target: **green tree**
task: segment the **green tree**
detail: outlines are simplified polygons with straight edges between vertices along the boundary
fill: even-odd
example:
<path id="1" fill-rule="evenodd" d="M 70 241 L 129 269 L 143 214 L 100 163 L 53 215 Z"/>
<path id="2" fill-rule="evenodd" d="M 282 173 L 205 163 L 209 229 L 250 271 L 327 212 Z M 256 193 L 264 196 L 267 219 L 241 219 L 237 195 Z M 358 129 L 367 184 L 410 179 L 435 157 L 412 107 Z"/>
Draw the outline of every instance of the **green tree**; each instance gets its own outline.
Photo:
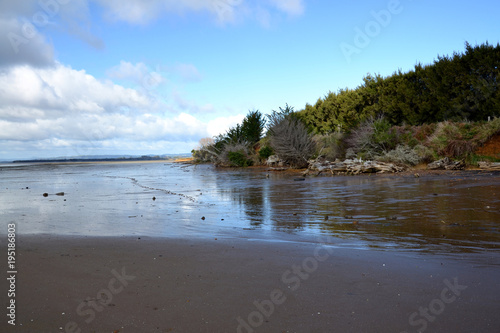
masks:
<path id="1" fill-rule="evenodd" d="M 266 122 L 265 117 L 257 110 L 249 111 L 249 112 L 243 121 L 241 127 L 241 139 L 246 142 L 247 142 L 251 145 L 255 145 L 262 137 Z"/>

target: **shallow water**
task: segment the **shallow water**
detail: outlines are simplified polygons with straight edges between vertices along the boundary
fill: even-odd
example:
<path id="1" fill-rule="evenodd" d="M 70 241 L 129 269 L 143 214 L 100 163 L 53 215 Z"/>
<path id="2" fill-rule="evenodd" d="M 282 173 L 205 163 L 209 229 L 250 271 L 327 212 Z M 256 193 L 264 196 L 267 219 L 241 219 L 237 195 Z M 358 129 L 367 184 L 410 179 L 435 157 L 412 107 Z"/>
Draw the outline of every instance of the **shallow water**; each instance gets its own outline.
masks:
<path id="1" fill-rule="evenodd" d="M 442 175 L 424 175 L 419 178 L 408 175 L 369 175 L 308 178 L 304 181 L 296 181 L 297 176 L 286 173 L 270 173 L 268 178 L 262 169 L 217 169 L 209 165 L 186 165 L 171 163 L 97 163 L 93 164 L 58 164 L 0 166 L 0 216 L 2 224 L 1 234 L 7 233 L 7 223 L 15 223 L 18 234 L 39 234 L 109 236 L 216 237 L 234 237 L 266 239 L 273 241 L 304 240 L 313 239 L 344 246 L 442 253 L 500 251 L 500 173 L 470 171 L 449 173 Z M 65 192 L 64 196 L 56 196 L 56 192 Z"/>

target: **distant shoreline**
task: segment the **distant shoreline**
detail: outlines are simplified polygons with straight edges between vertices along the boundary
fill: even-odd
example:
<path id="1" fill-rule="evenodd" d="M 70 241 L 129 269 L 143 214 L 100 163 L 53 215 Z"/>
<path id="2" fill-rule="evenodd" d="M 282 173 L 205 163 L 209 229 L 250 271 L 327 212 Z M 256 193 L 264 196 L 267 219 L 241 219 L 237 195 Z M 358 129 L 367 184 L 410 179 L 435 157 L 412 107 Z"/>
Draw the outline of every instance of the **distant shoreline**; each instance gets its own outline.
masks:
<path id="1" fill-rule="evenodd" d="M 88 159 L 84 158 L 60 159 L 43 159 L 21 160 L 15 160 L 11 162 L 2 162 L 5 163 L 24 163 L 28 164 L 35 163 L 55 163 L 59 164 L 64 163 L 86 163 L 107 162 L 111 163 L 122 162 L 162 162 L 183 161 L 189 159 L 184 156 L 180 155 L 180 156 L 165 157 L 159 158 L 152 157 L 124 158 L 92 158 Z"/>

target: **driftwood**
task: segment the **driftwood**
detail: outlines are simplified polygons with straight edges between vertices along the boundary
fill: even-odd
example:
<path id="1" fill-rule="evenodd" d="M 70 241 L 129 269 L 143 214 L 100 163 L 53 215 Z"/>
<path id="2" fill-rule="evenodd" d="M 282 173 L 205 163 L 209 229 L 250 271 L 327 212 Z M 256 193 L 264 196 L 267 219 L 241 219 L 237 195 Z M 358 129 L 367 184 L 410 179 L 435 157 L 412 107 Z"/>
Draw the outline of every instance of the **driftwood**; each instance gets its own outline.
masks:
<path id="1" fill-rule="evenodd" d="M 427 169 L 432 170 L 461 170 L 465 169 L 465 165 L 464 161 L 452 161 L 447 157 L 443 158 L 443 159 L 430 163 L 427 165 Z"/>
<path id="2" fill-rule="evenodd" d="M 478 162 L 479 166 L 481 169 L 490 170 L 500 170 L 500 163 L 486 162 Z"/>
<path id="3" fill-rule="evenodd" d="M 349 174 L 372 173 L 392 173 L 404 171 L 406 168 L 389 163 L 374 161 L 366 161 L 345 159 L 345 161 L 339 161 L 331 162 L 324 160 L 315 160 L 309 161 L 308 173 L 315 170 L 317 175 L 325 171 L 330 172 L 333 174 L 345 173 Z"/>

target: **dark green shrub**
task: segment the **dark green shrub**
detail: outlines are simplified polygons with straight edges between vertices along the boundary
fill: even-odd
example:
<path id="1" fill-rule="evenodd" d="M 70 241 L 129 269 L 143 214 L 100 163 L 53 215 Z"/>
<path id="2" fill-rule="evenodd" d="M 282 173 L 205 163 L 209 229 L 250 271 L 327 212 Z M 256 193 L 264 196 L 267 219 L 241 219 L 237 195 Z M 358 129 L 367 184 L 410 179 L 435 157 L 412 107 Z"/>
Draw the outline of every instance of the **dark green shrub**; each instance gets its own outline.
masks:
<path id="1" fill-rule="evenodd" d="M 258 110 L 254 110 L 249 112 L 243 121 L 241 127 L 241 133 L 240 133 L 242 141 L 248 143 L 249 145 L 253 145 L 257 143 L 261 138 L 266 124 L 266 120 L 262 114 Z"/>
<path id="2" fill-rule="evenodd" d="M 229 160 L 232 166 L 241 167 L 246 167 L 252 165 L 252 161 L 248 159 L 243 151 L 238 151 L 232 152 L 234 151 L 229 151 L 227 154 Z"/>
<path id="3" fill-rule="evenodd" d="M 272 148 L 268 146 L 264 146 L 266 147 L 262 147 L 259 151 L 259 157 L 262 159 L 266 159 L 270 156 L 274 154 L 274 152 Z"/>

